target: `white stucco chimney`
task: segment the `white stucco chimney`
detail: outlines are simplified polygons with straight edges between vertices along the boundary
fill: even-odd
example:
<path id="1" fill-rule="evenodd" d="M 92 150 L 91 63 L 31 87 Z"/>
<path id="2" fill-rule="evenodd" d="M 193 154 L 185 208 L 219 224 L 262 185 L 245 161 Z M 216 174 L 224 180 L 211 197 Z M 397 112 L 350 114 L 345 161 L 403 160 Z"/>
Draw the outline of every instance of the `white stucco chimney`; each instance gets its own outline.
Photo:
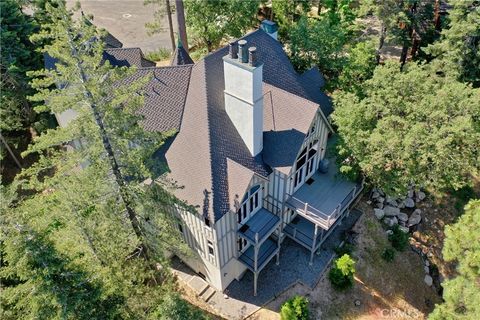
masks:
<path id="1" fill-rule="evenodd" d="M 262 89 L 263 75 L 263 65 L 257 61 L 257 54 L 255 46 L 247 49 L 247 41 L 241 40 L 237 43 L 230 43 L 229 54 L 223 58 L 224 64 L 224 69 L 225 89 L 224 93 L 225 101 L 225 108 L 228 115 L 253 156 L 255 156 L 261 152 L 263 148 L 263 93 Z"/>

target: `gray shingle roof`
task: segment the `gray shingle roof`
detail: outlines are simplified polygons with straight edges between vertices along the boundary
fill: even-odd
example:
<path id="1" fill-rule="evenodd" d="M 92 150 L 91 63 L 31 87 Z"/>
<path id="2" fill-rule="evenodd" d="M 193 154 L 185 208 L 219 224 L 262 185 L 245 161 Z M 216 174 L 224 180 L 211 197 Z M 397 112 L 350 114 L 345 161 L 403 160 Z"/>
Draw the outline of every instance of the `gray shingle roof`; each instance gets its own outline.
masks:
<path id="1" fill-rule="evenodd" d="M 111 34 L 107 32 L 103 39 L 105 43 L 106 48 L 121 48 L 123 47 L 123 43 Z"/>
<path id="2" fill-rule="evenodd" d="M 258 30 L 244 37 L 249 46 L 257 46 L 257 59 L 263 63 L 263 77 L 266 90 L 272 92 L 274 106 L 273 110 L 280 115 L 276 120 L 276 132 L 269 132 L 273 125 L 272 114 L 266 115 L 271 124 L 265 124 L 264 140 L 264 151 L 253 158 L 225 111 L 224 100 L 224 87 L 223 58 L 228 52 L 228 48 L 223 48 L 206 56 L 192 67 L 189 87 L 180 130 L 165 156 L 171 171 L 170 177 L 180 186 L 175 192 L 177 196 L 191 205 L 197 206 L 200 213 L 207 217 L 213 214 L 216 221 L 229 210 L 232 192 L 239 189 L 236 180 L 229 175 L 228 164 L 232 161 L 250 171 L 264 177 L 271 173 L 270 163 L 274 166 L 291 166 L 305 134 L 318 108 L 309 90 L 304 87 L 305 83 L 295 71 L 283 49 L 281 44 L 262 31 Z M 291 150 L 295 155 L 280 155 L 286 150 Z M 296 106 L 302 108 L 302 112 L 295 111 Z M 272 105 L 265 102 L 265 109 Z"/>
<path id="3" fill-rule="evenodd" d="M 192 64 L 194 64 L 194 62 L 191 58 L 187 52 L 179 42 L 179 44 L 175 50 L 173 56 L 172 55 L 171 65 L 174 66 Z"/>
<path id="4" fill-rule="evenodd" d="M 138 68 L 134 74 L 123 81 L 128 82 L 132 82 L 150 75 L 152 79 L 145 85 L 144 106 L 139 109 L 139 114 L 145 116 L 142 125 L 146 131 L 160 131 L 179 130 L 181 122 L 190 79 L 190 74 L 192 65 L 185 66 L 161 67 Z"/>
<path id="5" fill-rule="evenodd" d="M 103 55 L 104 60 L 108 60 L 111 65 L 118 66 L 124 66 L 128 67 L 135 66 L 139 68 L 146 67 L 154 67 L 156 66 L 155 62 L 150 61 L 144 58 L 143 54 L 140 48 L 105 48 Z"/>

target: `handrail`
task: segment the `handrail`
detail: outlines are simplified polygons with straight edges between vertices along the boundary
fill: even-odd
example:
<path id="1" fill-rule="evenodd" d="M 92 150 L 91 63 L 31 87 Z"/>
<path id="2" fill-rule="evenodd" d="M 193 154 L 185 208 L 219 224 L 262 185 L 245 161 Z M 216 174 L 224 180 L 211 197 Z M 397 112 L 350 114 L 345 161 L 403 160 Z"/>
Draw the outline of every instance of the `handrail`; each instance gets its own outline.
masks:
<path id="1" fill-rule="evenodd" d="M 363 180 L 359 187 L 358 183 L 353 188 L 330 214 L 327 214 L 311 206 L 307 203 L 302 201 L 294 196 L 287 193 L 287 202 L 289 202 L 296 207 L 298 211 L 302 212 L 306 215 L 311 217 L 315 219 L 321 219 L 320 223 L 329 228 L 334 224 L 336 220 L 340 215 L 343 210 L 360 192 L 363 188 Z"/>

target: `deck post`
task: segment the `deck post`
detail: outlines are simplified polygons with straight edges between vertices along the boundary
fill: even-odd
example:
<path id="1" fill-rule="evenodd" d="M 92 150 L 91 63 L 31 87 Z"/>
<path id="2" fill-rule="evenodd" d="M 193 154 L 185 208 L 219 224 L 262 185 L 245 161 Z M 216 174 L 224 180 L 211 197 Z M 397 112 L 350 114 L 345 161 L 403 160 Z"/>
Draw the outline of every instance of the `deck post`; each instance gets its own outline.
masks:
<path id="1" fill-rule="evenodd" d="M 257 296 L 257 285 L 258 275 L 256 271 L 254 273 L 254 296 Z"/>
<path id="2" fill-rule="evenodd" d="M 304 211 L 306 216 L 307 214 L 308 210 L 307 212 L 308 208 L 308 203 L 305 203 Z"/>
<path id="3" fill-rule="evenodd" d="M 313 263 L 313 256 L 315 251 L 317 235 L 318 235 L 318 226 L 319 225 L 315 224 L 314 233 L 313 242 L 311 250 L 310 260 L 309 265 L 312 265 Z"/>
<path id="4" fill-rule="evenodd" d="M 276 265 L 279 265 L 279 256 L 280 252 L 281 238 L 281 226 L 282 226 L 280 223 L 278 231 L 277 244 L 277 250 L 278 250 L 276 258 Z"/>

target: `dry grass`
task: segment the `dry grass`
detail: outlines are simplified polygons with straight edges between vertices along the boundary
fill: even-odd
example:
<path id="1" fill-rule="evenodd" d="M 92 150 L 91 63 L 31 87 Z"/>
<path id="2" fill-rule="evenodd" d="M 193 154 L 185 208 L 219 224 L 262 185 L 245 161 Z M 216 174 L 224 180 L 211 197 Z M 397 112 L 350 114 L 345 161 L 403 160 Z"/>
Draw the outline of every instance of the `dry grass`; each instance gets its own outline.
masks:
<path id="1" fill-rule="evenodd" d="M 433 308 L 434 304 L 440 302 L 440 298 L 433 289 L 425 285 L 423 262 L 419 255 L 410 250 L 396 254 L 395 259 L 392 263 L 385 262 L 381 257 L 382 252 L 389 244 L 383 228 L 373 215 L 373 210 L 367 205 L 361 202 L 360 207 L 365 213 L 359 220 L 354 228 L 358 235 L 356 248 L 353 255 L 357 261 L 355 283 L 353 288 L 344 292 L 334 291 L 325 275 L 313 290 L 301 285 L 297 285 L 251 317 L 251 319 L 279 319 L 278 311 L 282 303 L 289 298 L 297 294 L 307 296 L 310 301 L 313 319 L 424 319 Z M 355 305 L 356 300 L 360 300 L 360 306 Z"/>

